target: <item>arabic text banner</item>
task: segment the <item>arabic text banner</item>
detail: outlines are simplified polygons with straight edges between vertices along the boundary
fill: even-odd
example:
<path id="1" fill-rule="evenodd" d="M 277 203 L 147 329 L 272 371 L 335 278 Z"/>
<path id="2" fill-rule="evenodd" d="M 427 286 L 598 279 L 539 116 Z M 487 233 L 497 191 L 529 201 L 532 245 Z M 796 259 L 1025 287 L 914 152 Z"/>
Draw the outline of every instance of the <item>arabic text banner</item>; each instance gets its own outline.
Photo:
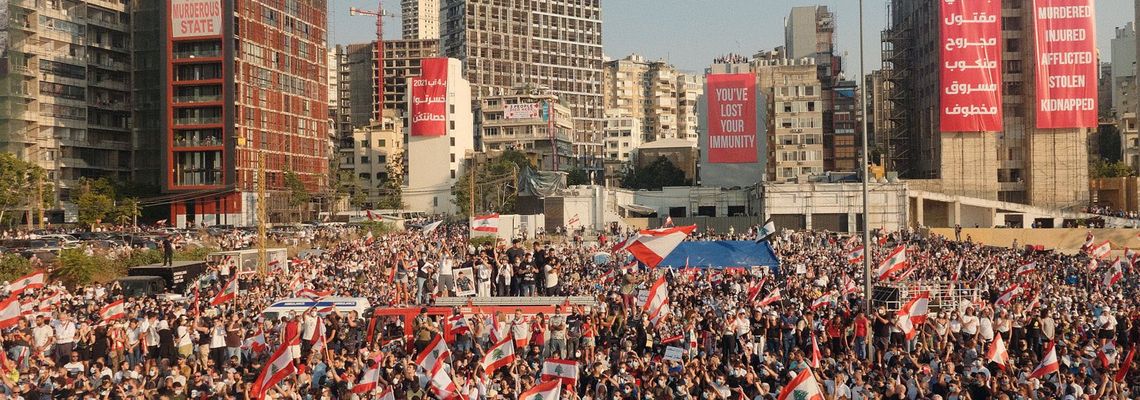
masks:
<path id="1" fill-rule="evenodd" d="M 447 121 L 447 88 L 448 58 L 429 58 L 421 60 L 421 75 L 412 79 L 410 114 L 411 113 L 410 136 L 441 136 L 446 135 Z"/>
<path id="2" fill-rule="evenodd" d="M 940 76 L 940 126 L 942 132 L 992 132 L 1002 130 L 1001 77 L 1001 1 L 977 1 L 941 0 L 941 7 L 941 50 L 942 70 Z"/>

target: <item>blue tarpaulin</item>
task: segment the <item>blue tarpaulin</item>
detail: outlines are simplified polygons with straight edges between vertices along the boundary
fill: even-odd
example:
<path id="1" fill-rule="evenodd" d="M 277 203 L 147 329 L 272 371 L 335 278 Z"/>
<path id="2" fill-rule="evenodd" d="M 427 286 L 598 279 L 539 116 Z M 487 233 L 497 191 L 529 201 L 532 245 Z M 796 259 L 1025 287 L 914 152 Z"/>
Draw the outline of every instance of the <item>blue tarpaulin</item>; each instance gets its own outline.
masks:
<path id="1" fill-rule="evenodd" d="M 687 241 L 681 243 L 673 252 L 660 263 L 657 267 L 672 267 L 679 268 L 687 266 L 702 268 L 744 268 L 756 266 L 765 266 L 771 268 L 774 274 L 780 264 L 768 241 L 758 243 L 754 241 Z"/>

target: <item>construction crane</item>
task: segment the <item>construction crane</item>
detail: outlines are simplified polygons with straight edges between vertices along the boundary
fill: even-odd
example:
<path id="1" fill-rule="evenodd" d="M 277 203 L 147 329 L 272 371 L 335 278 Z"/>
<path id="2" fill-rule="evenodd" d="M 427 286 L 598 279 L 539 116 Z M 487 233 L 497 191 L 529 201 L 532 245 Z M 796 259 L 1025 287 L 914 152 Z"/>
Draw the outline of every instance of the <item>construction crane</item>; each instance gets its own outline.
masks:
<path id="1" fill-rule="evenodd" d="M 384 99 L 384 88 L 383 29 L 383 18 L 392 16 L 383 9 L 383 0 L 378 0 L 377 6 L 376 10 L 365 10 L 352 7 L 349 9 L 350 16 L 362 15 L 375 17 L 376 31 L 377 89 L 377 105 L 375 119 L 377 123 L 381 122 L 383 117 Z"/>

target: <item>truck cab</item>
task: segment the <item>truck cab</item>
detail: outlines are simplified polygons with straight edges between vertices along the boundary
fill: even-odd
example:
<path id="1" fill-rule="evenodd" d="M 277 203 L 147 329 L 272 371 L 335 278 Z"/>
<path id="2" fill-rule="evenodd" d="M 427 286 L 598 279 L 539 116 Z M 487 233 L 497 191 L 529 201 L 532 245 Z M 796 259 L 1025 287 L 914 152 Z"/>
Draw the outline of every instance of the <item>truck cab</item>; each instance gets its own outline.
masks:
<path id="1" fill-rule="evenodd" d="M 143 297 L 151 297 L 166 292 L 166 281 L 162 277 L 154 276 L 130 276 L 116 279 L 122 289 L 124 297 L 132 298 Z"/>

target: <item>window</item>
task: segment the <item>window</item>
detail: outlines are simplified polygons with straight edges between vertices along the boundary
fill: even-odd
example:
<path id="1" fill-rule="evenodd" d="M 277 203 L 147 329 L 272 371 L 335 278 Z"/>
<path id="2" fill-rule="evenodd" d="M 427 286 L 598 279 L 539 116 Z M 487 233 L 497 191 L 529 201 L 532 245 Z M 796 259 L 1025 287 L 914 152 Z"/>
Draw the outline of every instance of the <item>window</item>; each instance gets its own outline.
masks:
<path id="1" fill-rule="evenodd" d="M 367 156 L 360 156 L 360 163 L 363 164 L 370 164 L 370 158 Z"/>
<path id="2" fill-rule="evenodd" d="M 1022 73 L 1022 64 L 1021 60 L 1006 60 L 1005 63 L 1005 71 L 1003 72 L 1010 73 Z"/>
<path id="3" fill-rule="evenodd" d="M 1004 83 L 1004 91 L 1003 95 L 1021 95 L 1023 92 L 1022 88 L 1023 88 L 1022 82 L 1013 81 Z"/>
<path id="4" fill-rule="evenodd" d="M 368 148 L 370 147 L 369 142 L 368 140 L 361 140 L 360 143 L 360 147 L 363 148 Z"/>
<path id="5" fill-rule="evenodd" d="M 449 121 L 449 129 L 451 130 L 455 130 L 455 121 Z"/>
<path id="6" fill-rule="evenodd" d="M 1002 17 L 1002 26 L 1003 30 L 1010 31 L 1015 31 L 1020 30 L 1022 25 L 1020 17 Z"/>
<path id="7" fill-rule="evenodd" d="M 813 86 L 806 86 L 804 89 L 804 95 L 807 96 L 814 96 L 815 91 L 815 87 Z"/>
<path id="8" fill-rule="evenodd" d="M 378 146 L 381 147 L 386 147 L 386 139 L 379 139 L 378 142 Z"/>
<path id="9" fill-rule="evenodd" d="M 371 178 L 371 174 L 369 173 L 360 173 L 359 176 L 360 179 L 366 180 L 370 180 Z"/>
<path id="10" fill-rule="evenodd" d="M 790 102 L 787 102 L 783 103 L 784 112 L 792 112 L 792 105 Z"/>
<path id="11" fill-rule="evenodd" d="M 1009 52 L 1020 52 L 1020 39 L 1016 38 L 1005 39 L 1005 47 L 1004 51 Z"/>
<path id="12" fill-rule="evenodd" d="M 454 169 L 450 171 L 450 175 L 451 179 L 455 179 L 456 177 L 456 172 Z"/>
<path id="13" fill-rule="evenodd" d="M 386 155 L 380 155 L 376 158 L 378 159 L 378 163 L 384 164 L 387 163 L 387 159 Z"/>
<path id="14" fill-rule="evenodd" d="M 450 156 L 450 162 L 455 162 L 456 160 L 455 154 L 453 153 L 451 153 Z"/>
<path id="15" fill-rule="evenodd" d="M 455 138 L 453 137 L 452 137 L 448 139 L 450 139 L 450 146 L 455 146 Z"/>
<path id="16" fill-rule="evenodd" d="M 807 111 L 811 112 L 815 111 L 815 103 L 814 101 L 810 101 L 808 102 L 807 103 Z"/>

